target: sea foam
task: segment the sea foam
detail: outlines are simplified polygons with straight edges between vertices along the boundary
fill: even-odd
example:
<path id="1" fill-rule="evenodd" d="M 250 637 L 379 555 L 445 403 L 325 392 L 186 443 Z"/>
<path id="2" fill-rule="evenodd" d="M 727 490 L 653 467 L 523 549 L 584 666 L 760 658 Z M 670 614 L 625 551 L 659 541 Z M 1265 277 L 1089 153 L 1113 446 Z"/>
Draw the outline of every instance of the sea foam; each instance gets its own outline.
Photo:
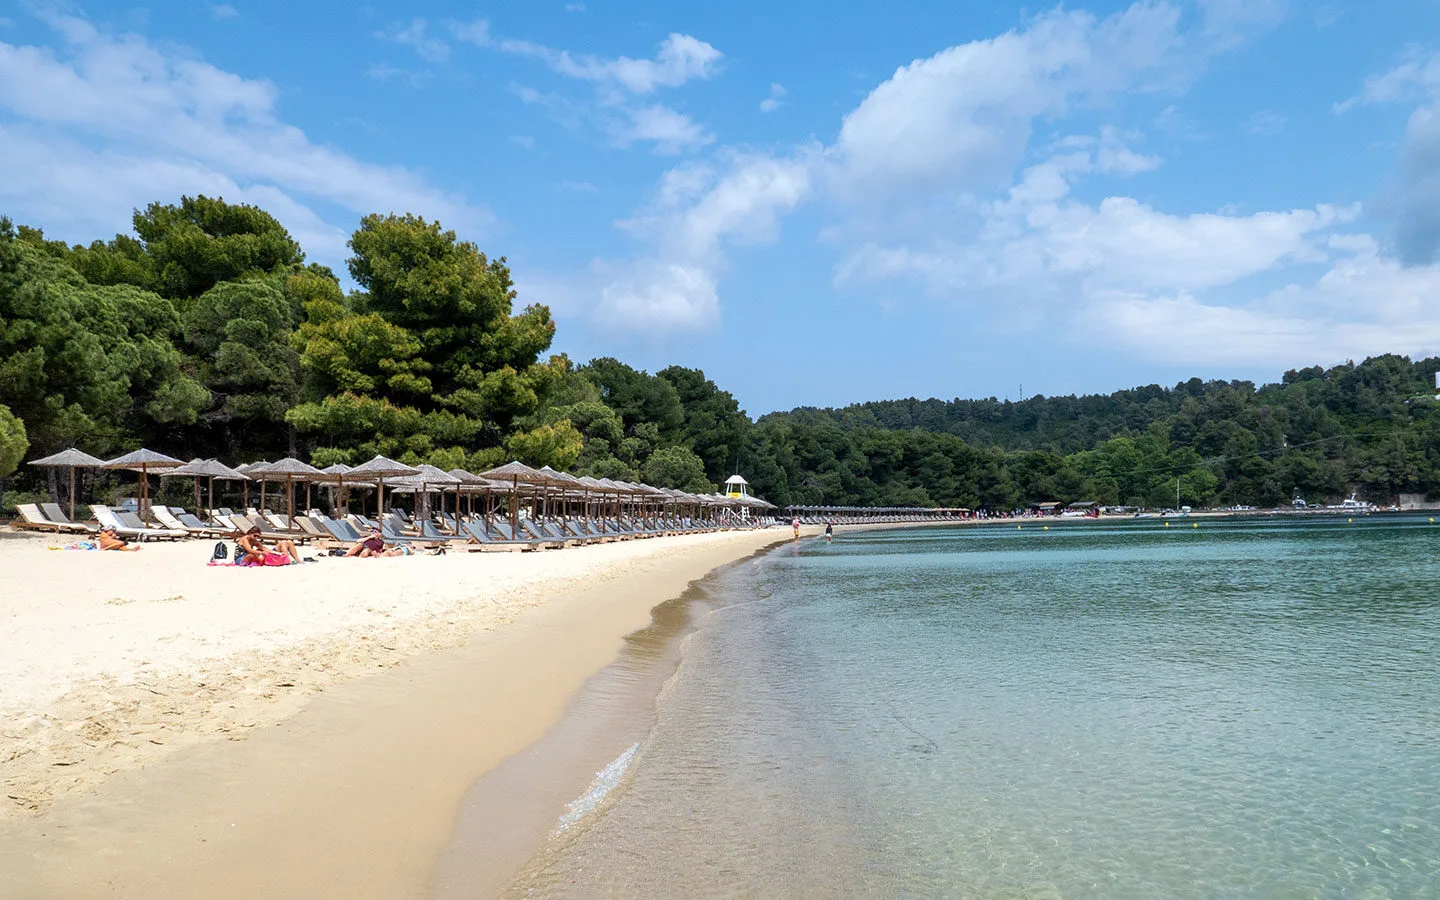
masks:
<path id="1" fill-rule="evenodd" d="M 565 813 L 560 817 L 555 833 L 563 833 L 597 808 L 614 787 L 618 785 L 632 762 L 639 748 L 639 742 L 633 744 L 615 759 L 599 771 L 587 790 L 582 796 L 567 804 Z"/>

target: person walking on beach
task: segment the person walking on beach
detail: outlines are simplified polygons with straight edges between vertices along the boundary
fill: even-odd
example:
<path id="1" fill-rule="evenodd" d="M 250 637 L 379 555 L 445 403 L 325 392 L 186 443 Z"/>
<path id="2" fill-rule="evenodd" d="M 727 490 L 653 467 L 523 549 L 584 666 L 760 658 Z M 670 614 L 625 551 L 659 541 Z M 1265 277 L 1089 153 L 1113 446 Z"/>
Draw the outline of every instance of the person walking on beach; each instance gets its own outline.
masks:
<path id="1" fill-rule="evenodd" d="M 800 521 L 798 517 L 792 519 L 794 539 L 798 541 L 800 534 Z"/>

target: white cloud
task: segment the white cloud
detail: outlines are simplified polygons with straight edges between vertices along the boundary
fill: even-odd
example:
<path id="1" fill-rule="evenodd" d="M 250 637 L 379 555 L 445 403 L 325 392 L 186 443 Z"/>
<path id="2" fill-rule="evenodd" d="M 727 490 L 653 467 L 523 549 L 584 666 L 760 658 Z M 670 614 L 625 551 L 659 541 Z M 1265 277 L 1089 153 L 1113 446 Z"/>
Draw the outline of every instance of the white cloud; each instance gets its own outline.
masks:
<path id="1" fill-rule="evenodd" d="M 1396 245 L 1402 259 L 1409 264 L 1427 264 L 1440 259 L 1440 53 L 1412 50 L 1393 68 L 1367 79 L 1360 94 L 1334 106 L 1337 113 L 1345 113 L 1357 105 L 1379 103 L 1418 103 L 1408 121 L 1401 156 L 1399 186 L 1396 190 Z"/>
<path id="2" fill-rule="evenodd" d="M 1286 117 L 1271 110 L 1260 110 L 1250 116 L 1245 125 L 1246 129 L 1253 134 L 1262 135 L 1274 135 L 1280 133 L 1284 128 L 1288 121 Z"/>
<path id="3" fill-rule="evenodd" d="M 1347 112 L 1356 106 L 1380 103 L 1419 102 L 1440 92 L 1440 53 L 1412 50 L 1393 68 L 1367 78 L 1359 94 L 1335 105 L 1334 109 L 1338 113 Z"/>
<path id="4" fill-rule="evenodd" d="M 398 82 L 413 87 L 417 87 L 424 83 L 430 77 L 428 72 L 413 70 L 393 66 L 387 63 L 381 62 L 372 65 L 365 70 L 365 76 L 373 80 L 384 82 Z"/>
<path id="5" fill-rule="evenodd" d="M 762 100 L 759 105 L 761 111 L 767 113 L 772 112 L 779 108 L 783 103 L 783 99 L 787 94 L 786 90 L 780 83 L 771 83 L 769 96 Z"/>
<path id="6" fill-rule="evenodd" d="M 626 111 L 628 121 L 615 123 L 612 127 L 612 135 L 618 146 L 625 146 L 638 141 L 654 142 L 657 153 L 673 154 L 700 147 L 713 142 L 715 137 L 687 116 L 660 104 L 631 108 Z"/>
<path id="7" fill-rule="evenodd" d="M 792 158 L 780 159 L 761 155 L 726 153 L 723 167 L 688 164 L 668 171 L 651 206 L 638 217 L 617 224 L 648 243 L 651 249 L 643 256 L 621 267 L 603 286 L 596 320 L 609 327 L 653 333 L 704 328 L 719 320 L 718 281 L 728 265 L 725 244 L 745 245 L 774 241 L 778 235 L 781 218 L 802 203 L 811 192 L 811 150 Z"/>
<path id="8" fill-rule="evenodd" d="M 568 77 L 620 87 L 633 94 L 650 94 L 663 87 L 679 87 L 690 80 L 712 78 L 718 71 L 723 54 L 708 43 L 688 35 L 672 33 L 662 42 L 654 59 L 606 58 L 590 55 L 573 55 L 568 52 L 521 40 L 503 40 L 498 45 L 503 52 L 539 59 L 556 72 Z"/>
<path id="9" fill-rule="evenodd" d="M 1142 79 L 1160 79 L 1163 70 L 1176 65 L 1174 52 L 1180 45 L 1179 10 L 1169 4 L 1144 2 L 1100 21 L 1084 12 L 1055 11 L 1038 16 L 1027 29 L 957 46 L 901 68 L 844 118 L 834 153 L 838 189 L 851 194 L 893 197 L 897 192 L 925 194 L 937 188 L 987 190 L 1009 177 L 1025 151 L 1035 117 L 1060 114 L 1073 99 L 1097 99 L 1136 85 Z"/>
<path id="10" fill-rule="evenodd" d="M 629 274 L 607 284 L 602 290 L 600 303 L 595 312 L 596 321 L 605 327 L 623 331 L 638 330 L 649 333 L 698 330 L 715 324 L 719 319 L 719 299 L 715 278 L 707 268 L 678 262 L 646 259 L 632 264 Z"/>
<path id="11" fill-rule="evenodd" d="M 1352 253 L 1338 261 L 1315 281 L 1294 284 L 1239 304 L 1207 303 L 1184 291 L 1170 296 L 1109 295 L 1096 298 L 1075 323 L 1108 346 L 1122 346 L 1140 356 L 1175 364 L 1235 363 L 1276 368 L 1396 352 L 1417 357 L 1440 353 L 1440 266 L 1406 267 L 1379 254 L 1373 239 L 1350 236 Z"/>
<path id="12" fill-rule="evenodd" d="M 525 41 L 503 39 L 495 45 L 503 52 L 538 59 L 560 74 L 595 84 L 598 102 L 580 103 L 555 93 L 547 94 L 523 85 L 512 85 L 510 90 L 528 104 L 543 105 L 558 122 L 574 129 L 584 123 L 601 130 L 615 146 L 627 147 L 637 143 L 650 143 L 658 154 L 672 154 L 694 150 L 714 142 L 716 136 L 689 116 L 667 105 L 639 100 L 663 88 L 679 87 L 691 80 L 713 77 L 723 54 L 707 43 L 687 35 L 671 34 L 663 41 L 654 59 L 608 58 L 573 54 Z"/>
<path id="13" fill-rule="evenodd" d="M 341 151 L 312 142 L 304 132 L 279 117 L 275 86 L 216 68 L 183 50 L 160 49 L 135 35 L 111 36 L 74 16 L 52 16 L 46 20 L 61 37 L 58 48 L 0 43 L 0 112 L 9 120 L 0 134 L 0 153 L 12 177 L 0 179 L 0 200 L 15 216 L 43 223 L 68 222 L 77 238 L 125 228 L 129 209 L 199 191 L 236 196 L 289 197 L 294 215 L 281 221 L 303 224 L 300 210 L 317 201 L 355 213 L 410 211 L 443 220 L 447 225 L 470 233 L 488 227 L 493 217 L 460 197 L 437 189 L 405 168 L 365 163 Z M 321 230 L 319 215 L 304 227 Z"/>
<path id="14" fill-rule="evenodd" d="M 445 41 L 428 33 L 428 22 L 423 18 L 414 18 L 409 23 L 392 25 L 388 30 L 378 30 L 373 34 L 377 38 L 412 48 L 420 58 L 431 63 L 442 63 L 448 60 L 450 53 L 450 47 Z"/>
<path id="15" fill-rule="evenodd" d="M 480 47 L 490 47 L 494 43 L 490 30 L 488 19 L 480 18 L 469 22 L 447 21 L 446 25 L 455 39 Z"/>
<path id="16" fill-rule="evenodd" d="M 211 6 L 211 13 L 213 18 L 220 21 L 232 19 L 238 16 L 239 12 L 234 6 L 227 4 L 219 4 Z"/>

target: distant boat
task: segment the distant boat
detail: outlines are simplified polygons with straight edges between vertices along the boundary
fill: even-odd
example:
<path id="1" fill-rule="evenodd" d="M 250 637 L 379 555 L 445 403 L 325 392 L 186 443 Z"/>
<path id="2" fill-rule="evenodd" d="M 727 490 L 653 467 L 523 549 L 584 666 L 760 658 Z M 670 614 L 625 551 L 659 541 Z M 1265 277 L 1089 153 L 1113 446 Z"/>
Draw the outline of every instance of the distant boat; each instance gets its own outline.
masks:
<path id="1" fill-rule="evenodd" d="M 1326 509 L 1350 512 L 1369 512 L 1373 505 L 1366 501 L 1357 501 L 1355 492 L 1351 497 L 1345 500 L 1340 504 L 1327 506 Z"/>
<path id="2" fill-rule="evenodd" d="M 1136 512 L 1132 518 L 1139 519 L 1147 519 L 1156 517 L 1154 513 L 1142 512 Z"/>

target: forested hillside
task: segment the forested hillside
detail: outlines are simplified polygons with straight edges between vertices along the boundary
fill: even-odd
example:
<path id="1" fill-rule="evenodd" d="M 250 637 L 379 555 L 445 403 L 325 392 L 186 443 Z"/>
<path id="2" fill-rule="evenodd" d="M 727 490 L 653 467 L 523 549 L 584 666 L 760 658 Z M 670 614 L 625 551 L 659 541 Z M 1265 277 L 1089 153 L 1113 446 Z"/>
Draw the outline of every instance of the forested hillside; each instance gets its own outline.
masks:
<path id="1" fill-rule="evenodd" d="M 990 400 L 894 400 L 830 410 L 803 408 L 750 420 L 734 398 L 698 370 L 672 366 L 650 375 L 609 357 L 580 364 L 549 350 L 556 331 L 547 306 L 517 295 L 505 258 L 491 258 L 441 225 L 408 215 L 368 215 L 351 236 L 348 271 L 358 289 L 347 293 L 332 271 L 306 261 L 303 250 L 273 217 L 258 208 L 197 196 L 135 212 L 133 233 L 77 247 L 46 239 L 42 230 L 0 219 L 0 481 L 8 477 L 8 499 L 51 488 L 48 474 L 19 464 L 73 445 L 103 457 L 145 445 L 179 457 L 218 457 L 230 463 L 295 454 L 319 464 L 362 461 L 375 453 L 478 471 L 511 458 L 577 472 L 697 490 L 713 487 L 738 469 L 766 499 L 782 504 L 959 506 L 1004 509 L 1045 499 L 1159 505 L 1182 503 L 1275 505 L 1298 494 L 1330 500 L 1354 491 L 1382 503 L 1405 491 L 1440 495 L 1440 412 L 1432 397 L 1439 361 L 1386 356 L 1342 366 L 1287 372 L 1280 384 L 1189 380 L 1170 389 L 1154 385 L 1099 396 Z"/>

